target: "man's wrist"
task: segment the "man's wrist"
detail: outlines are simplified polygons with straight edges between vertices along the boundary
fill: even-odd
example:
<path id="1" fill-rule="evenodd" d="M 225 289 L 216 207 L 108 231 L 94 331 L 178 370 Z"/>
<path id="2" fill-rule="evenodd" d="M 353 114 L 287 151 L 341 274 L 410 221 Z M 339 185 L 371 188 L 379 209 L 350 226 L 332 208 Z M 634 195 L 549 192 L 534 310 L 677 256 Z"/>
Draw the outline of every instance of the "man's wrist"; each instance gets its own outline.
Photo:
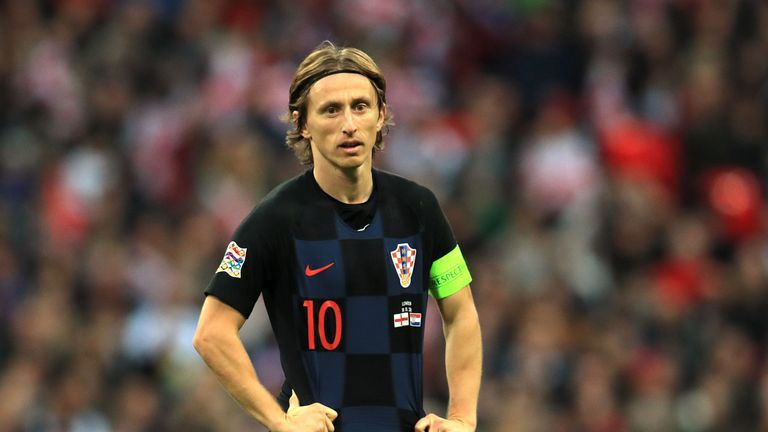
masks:
<path id="1" fill-rule="evenodd" d="M 455 421 L 462 423 L 472 428 L 473 430 L 476 429 L 476 417 L 470 418 L 466 416 L 456 415 L 449 415 L 447 418 L 448 420 Z"/>
<path id="2" fill-rule="evenodd" d="M 268 422 L 270 423 L 265 425 L 270 432 L 283 432 L 288 430 L 289 425 L 288 414 L 283 412 L 281 416 L 276 416 Z"/>

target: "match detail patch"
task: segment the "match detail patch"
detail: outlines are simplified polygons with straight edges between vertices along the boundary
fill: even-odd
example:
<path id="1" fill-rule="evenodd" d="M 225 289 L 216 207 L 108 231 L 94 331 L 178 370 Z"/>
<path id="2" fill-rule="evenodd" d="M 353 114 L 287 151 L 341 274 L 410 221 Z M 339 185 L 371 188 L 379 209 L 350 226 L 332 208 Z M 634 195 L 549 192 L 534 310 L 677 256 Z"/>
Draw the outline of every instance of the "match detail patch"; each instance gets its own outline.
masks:
<path id="1" fill-rule="evenodd" d="M 394 328 L 405 327 L 421 327 L 422 314 L 419 312 L 413 312 L 413 305 L 411 301 L 406 300 L 401 303 L 401 312 L 393 314 L 393 322 Z"/>
<path id="2" fill-rule="evenodd" d="M 239 247 L 234 241 L 231 241 L 228 246 L 221 262 L 216 272 L 224 272 L 235 278 L 241 278 L 241 271 L 246 258 L 247 249 Z"/>
<path id="3" fill-rule="evenodd" d="M 396 249 L 390 252 L 390 255 L 402 287 L 406 288 L 410 286 L 412 276 L 415 265 L 417 250 L 410 247 L 408 243 L 401 243 L 397 245 Z"/>
<path id="4" fill-rule="evenodd" d="M 430 292 L 435 298 L 439 299 L 447 297 L 455 293 L 470 283 L 472 279 L 465 261 L 457 244 L 453 250 L 433 263 L 431 267 L 430 274 L 431 283 Z"/>

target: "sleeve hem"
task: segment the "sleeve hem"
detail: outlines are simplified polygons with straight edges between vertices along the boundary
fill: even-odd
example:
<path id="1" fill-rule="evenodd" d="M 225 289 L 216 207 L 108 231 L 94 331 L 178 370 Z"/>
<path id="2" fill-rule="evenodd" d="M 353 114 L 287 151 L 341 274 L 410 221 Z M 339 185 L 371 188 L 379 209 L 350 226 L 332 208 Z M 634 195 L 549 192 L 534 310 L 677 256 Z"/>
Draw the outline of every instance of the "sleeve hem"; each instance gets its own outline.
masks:
<path id="1" fill-rule="evenodd" d="M 207 289 L 204 293 L 205 297 L 210 296 L 216 297 L 216 299 L 229 306 L 240 313 L 247 321 L 252 311 L 253 307 L 249 310 L 244 310 L 244 308 L 238 306 L 236 301 L 228 298 L 220 292 L 212 292 Z"/>
<path id="2" fill-rule="evenodd" d="M 437 289 L 430 290 L 429 294 L 436 299 L 441 299 L 449 297 L 464 288 L 470 284 L 472 280 L 471 276 L 468 273 L 467 276 L 460 279 L 456 279 L 455 281 L 451 282 L 449 286 L 441 287 L 439 290 Z"/>

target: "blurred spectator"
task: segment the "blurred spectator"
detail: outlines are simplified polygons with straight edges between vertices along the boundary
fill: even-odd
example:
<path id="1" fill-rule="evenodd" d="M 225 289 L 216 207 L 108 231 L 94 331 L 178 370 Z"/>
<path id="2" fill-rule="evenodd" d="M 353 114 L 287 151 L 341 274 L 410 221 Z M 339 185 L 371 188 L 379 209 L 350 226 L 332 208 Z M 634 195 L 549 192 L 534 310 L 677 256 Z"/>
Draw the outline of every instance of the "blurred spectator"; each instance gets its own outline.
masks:
<path id="1" fill-rule="evenodd" d="M 228 398 L 191 349 L 191 335 L 204 288 L 236 223 L 278 182 L 302 171 L 284 145 L 286 90 L 296 62 L 325 38 L 372 52 L 389 79 L 390 104 L 397 117 L 376 165 L 421 181 L 437 193 L 471 264 L 486 353 L 479 431 L 768 431 L 768 210 L 768 3 L 748 0 L 591 0 L 441 1 L 302 0 L 294 3 L 235 0 L 0 1 L 0 359 L 0 431 L 245 430 L 254 426 Z M 262 378 L 276 392 L 283 380 L 264 310 L 257 310 L 242 333 Z M 443 407 L 447 395 L 434 304 L 425 336 L 425 399 L 427 406 Z"/>

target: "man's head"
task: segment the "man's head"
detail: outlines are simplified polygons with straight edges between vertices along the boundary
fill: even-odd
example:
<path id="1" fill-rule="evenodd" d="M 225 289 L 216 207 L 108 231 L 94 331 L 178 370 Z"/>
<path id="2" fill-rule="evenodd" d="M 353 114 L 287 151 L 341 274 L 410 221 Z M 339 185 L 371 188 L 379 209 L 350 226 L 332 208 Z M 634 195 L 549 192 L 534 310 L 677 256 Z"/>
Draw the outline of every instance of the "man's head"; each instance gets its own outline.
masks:
<path id="1" fill-rule="evenodd" d="M 362 145 L 360 151 L 375 152 L 383 148 L 383 136 L 391 122 L 391 116 L 386 107 L 386 81 L 376 63 L 363 51 L 353 48 L 338 48 L 327 40 L 306 57 L 297 70 L 290 88 L 289 110 L 292 127 L 286 134 L 286 143 L 294 152 L 303 165 L 315 163 L 313 153 L 331 159 L 332 163 L 350 163 L 356 152 L 349 147 L 357 141 Z"/>

